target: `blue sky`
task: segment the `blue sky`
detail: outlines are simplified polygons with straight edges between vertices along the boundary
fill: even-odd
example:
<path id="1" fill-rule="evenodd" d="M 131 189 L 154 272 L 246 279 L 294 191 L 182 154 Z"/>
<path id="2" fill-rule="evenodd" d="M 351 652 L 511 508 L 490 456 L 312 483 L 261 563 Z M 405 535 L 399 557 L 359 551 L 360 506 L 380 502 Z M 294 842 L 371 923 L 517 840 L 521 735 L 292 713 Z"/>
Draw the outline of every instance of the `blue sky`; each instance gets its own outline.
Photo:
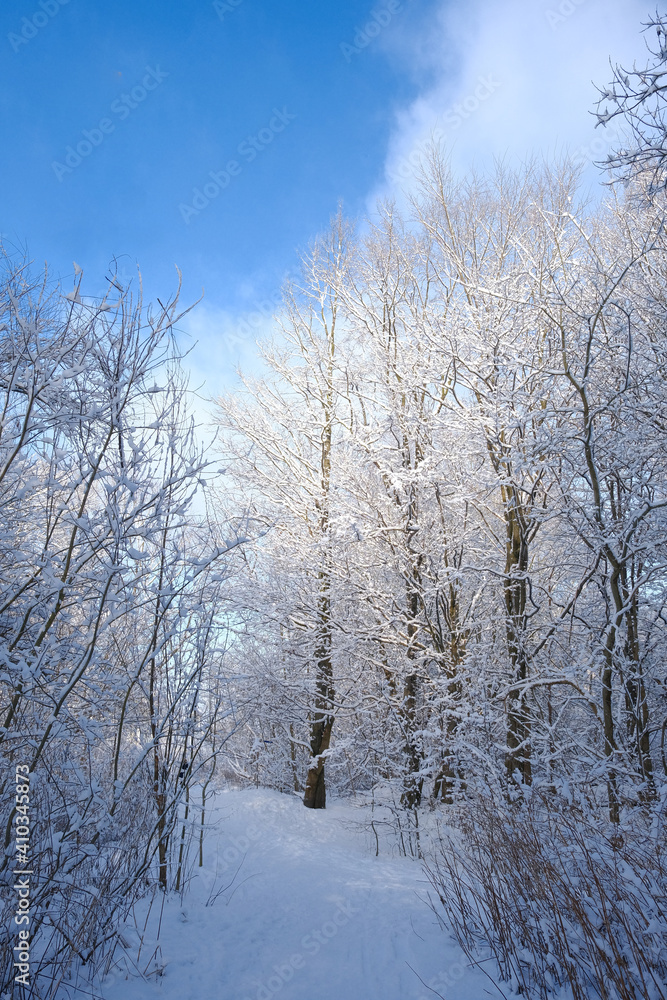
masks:
<path id="1" fill-rule="evenodd" d="M 121 272 L 129 276 L 140 263 L 148 295 L 165 295 L 174 285 L 174 264 L 184 272 L 184 301 L 191 302 L 205 288 L 205 300 L 185 325 L 200 342 L 191 359 L 196 375 L 208 375 L 208 391 L 220 391 L 236 361 L 252 364 L 253 338 L 269 326 L 271 309 L 284 275 L 295 267 L 298 252 L 326 223 L 340 201 L 351 216 L 372 210 L 375 198 L 411 187 L 413 166 L 425 139 L 436 129 L 459 171 L 488 164 L 493 155 L 516 157 L 571 148 L 588 164 L 600 148 L 590 114 L 595 93 L 591 81 L 607 82 L 609 57 L 630 62 L 644 52 L 638 29 L 652 6 L 640 0 L 400 0 L 318 2 L 263 0 L 116 0 L 112 4 L 86 0 L 6 0 L 0 11 L 0 108 L 3 142 L 0 164 L 0 229 L 6 242 L 26 246 L 35 261 L 45 260 L 68 285 L 74 259 L 84 270 L 88 291 L 98 292 L 111 259 L 118 256 Z"/>
<path id="2" fill-rule="evenodd" d="M 362 7 L 351 0 L 334 3 L 243 1 L 237 4 L 198 2 L 115 0 L 110 4 L 71 0 L 49 18 L 36 0 L 4 3 L 0 19 L 2 111 L 6 143 L 2 159 L 3 233 L 28 242 L 32 255 L 46 256 L 64 276 L 75 258 L 93 281 L 115 253 L 140 262 L 152 287 L 172 278 L 174 262 L 181 266 L 190 295 L 204 285 L 211 298 L 233 310 L 244 305 L 244 284 L 275 280 L 291 260 L 295 249 L 322 227 L 341 197 L 354 213 L 381 170 L 395 109 L 415 94 L 415 83 L 394 70 L 377 46 L 347 61 L 340 46 L 353 40 Z M 234 158 L 242 169 L 204 211 L 185 222 L 178 206 L 192 204 L 193 192 Z M 101 119 L 110 121 L 100 143 L 67 174 L 66 147 L 95 140 Z M 21 32 L 36 13 L 49 21 L 24 43 Z M 276 110 L 289 120 L 282 132 L 267 132 Z M 152 92 L 141 87 L 148 66 L 155 71 Z M 262 139 L 238 152 L 239 145 L 261 132 Z"/>

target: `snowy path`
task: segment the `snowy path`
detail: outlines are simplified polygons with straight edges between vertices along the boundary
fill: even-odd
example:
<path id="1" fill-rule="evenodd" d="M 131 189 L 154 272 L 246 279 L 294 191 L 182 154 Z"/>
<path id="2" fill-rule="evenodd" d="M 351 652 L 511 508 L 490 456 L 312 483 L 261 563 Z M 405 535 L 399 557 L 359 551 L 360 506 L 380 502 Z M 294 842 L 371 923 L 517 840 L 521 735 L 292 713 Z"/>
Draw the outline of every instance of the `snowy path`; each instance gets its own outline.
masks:
<path id="1" fill-rule="evenodd" d="M 207 839 L 204 869 L 198 869 L 182 907 L 177 897 L 169 899 L 162 914 L 158 962 L 164 974 L 141 980 L 113 975 L 103 986 L 105 1000 L 312 1000 L 433 1000 L 435 994 L 421 984 L 415 973 L 448 1000 L 485 1000 L 502 995 L 481 971 L 469 968 L 457 945 L 445 936 L 423 900 L 428 888 L 419 864 L 403 857 L 375 856 L 365 833 L 356 824 L 360 813 L 351 806 L 335 804 L 324 812 L 306 811 L 297 799 L 264 790 L 219 792 L 211 820 L 215 827 Z M 139 958 L 142 970 L 155 947 L 150 943 Z M 159 916 L 154 907 L 148 932 Z M 226 888 L 240 865 L 233 888 Z"/>

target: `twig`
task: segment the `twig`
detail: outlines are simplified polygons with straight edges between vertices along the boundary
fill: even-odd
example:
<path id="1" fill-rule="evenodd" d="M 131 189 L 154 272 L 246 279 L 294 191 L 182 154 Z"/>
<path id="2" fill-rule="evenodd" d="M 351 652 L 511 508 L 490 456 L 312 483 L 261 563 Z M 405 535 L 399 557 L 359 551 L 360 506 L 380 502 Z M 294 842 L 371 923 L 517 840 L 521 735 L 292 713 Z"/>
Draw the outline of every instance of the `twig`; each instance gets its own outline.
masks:
<path id="1" fill-rule="evenodd" d="M 437 996 L 441 998 L 441 1000 L 446 1000 L 446 998 L 444 997 L 434 989 L 424 982 L 420 975 L 410 965 L 406 960 L 406 964 L 410 969 L 417 977 L 420 981 L 424 987 Z"/>

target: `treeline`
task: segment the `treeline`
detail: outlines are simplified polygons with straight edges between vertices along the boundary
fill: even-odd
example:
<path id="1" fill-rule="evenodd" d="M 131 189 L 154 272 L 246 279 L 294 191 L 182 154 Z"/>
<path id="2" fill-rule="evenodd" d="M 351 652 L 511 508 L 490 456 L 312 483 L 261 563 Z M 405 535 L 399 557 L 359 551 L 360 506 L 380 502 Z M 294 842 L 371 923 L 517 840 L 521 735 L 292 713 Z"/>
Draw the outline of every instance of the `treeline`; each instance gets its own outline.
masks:
<path id="1" fill-rule="evenodd" d="M 13 982 L 14 898 L 6 899 L 3 981 L 20 995 L 53 996 L 73 967 L 104 973 L 133 900 L 152 888 L 179 889 L 202 841 L 213 771 L 297 793 L 309 807 L 324 808 L 327 791 L 368 795 L 392 809 L 403 850 L 419 854 L 419 815 L 434 805 L 467 835 L 430 859 L 434 888 L 473 961 L 483 940 L 517 988 L 542 996 L 564 981 L 582 998 L 619 973 L 618 997 L 662 997 L 667 943 L 664 930 L 665 636 L 667 501 L 667 248 L 659 199 L 613 193 L 594 209 L 578 203 L 576 174 L 566 163 L 456 182 L 434 148 L 408 213 L 388 204 L 357 230 L 339 215 L 304 257 L 302 280 L 286 288 L 273 343 L 263 347 L 263 375 L 217 403 L 218 459 L 198 446 L 174 337 L 176 300 L 151 312 L 113 277 L 102 300 L 84 296 L 80 274 L 71 293 L 31 279 L 26 264 L 5 256 L 0 321 L 0 610 L 3 795 L 6 803 L 4 874 L 15 866 L 18 823 L 30 826 L 32 979 L 28 988 Z M 29 816 L 11 806 L 17 766 L 28 770 Z M 641 892 L 642 908 L 625 891 L 620 869 Z"/>
<path id="2" fill-rule="evenodd" d="M 437 149 L 432 149 L 407 213 L 388 202 L 357 231 L 340 217 L 304 257 L 302 280 L 287 289 L 274 343 L 262 349 L 264 374 L 217 404 L 228 476 L 219 503 L 229 517 L 241 502 L 255 540 L 244 548 L 232 589 L 228 666 L 236 698 L 248 706 L 247 721 L 231 742 L 226 765 L 243 778 L 300 794 L 307 807 L 324 808 L 327 786 L 390 808 L 401 849 L 420 855 L 420 814 L 436 805 L 447 823 L 464 833 L 446 837 L 427 863 L 436 902 L 472 962 L 493 955 L 502 976 L 524 995 L 547 998 L 567 984 L 576 999 L 664 1000 L 667 995 L 667 868 L 665 864 L 667 509 L 667 257 L 663 197 L 637 185 L 588 207 L 579 201 L 576 172 L 566 163 L 455 181 Z"/>
<path id="3" fill-rule="evenodd" d="M 569 168 L 498 172 L 494 178 L 455 183 L 434 150 L 409 217 L 387 204 L 359 236 L 339 218 L 304 260 L 303 284 L 288 290 L 279 339 L 263 353 L 267 376 L 246 382 L 245 396 L 220 400 L 220 421 L 228 430 L 228 479 L 264 532 L 235 588 L 242 659 L 257 685 L 255 737 L 243 767 L 261 781 L 305 789 L 306 805 L 324 805 L 324 773 L 330 768 L 339 788 L 370 788 L 379 780 L 391 781 L 407 806 L 435 796 L 448 801 L 479 780 L 497 783 L 511 798 L 536 788 L 565 788 L 617 823 L 622 809 L 655 800 L 666 774 L 664 690 L 667 423 L 665 309 L 667 261 L 662 215 L 656 208 L 612 196 L 595 212 L 578 205 L 576 179 Z"/>
<path id="4" fill-rule="evenodd" d="M 576 997 L 664 998 L 667 969 L 664 850 L 667 550 L 667 254 L 663 194 L 638 184 L 588 207 L 579 200 L 576 172 L 566 162 L 456 181 L 436 147 L 426 157 L 409 211 L 387 202 L 358 229 L 339 216 L 304 256 L 301 280 L 286 287 L 273 341 L 262 348 L 263 374 L 217 403 L 218 459 L 198 445 L 174 334 L 177 301 L 149 309 L 113 276 L 101 300 L 85 296 L 80 273 L 70 294 L 31 277 L 26 263 L 4 255 L 0 299 L 0 774 L 6 814 L 3 875 L 10 880 L 21 836 L 21 861 L 30 860 L 31 981 L 16 984 L 12 956 L 16 899 L 9 894 L 3 908 L 3 983 L 17 995 L 53 997 L 73 966 L 103 973 L 113 956 L 123 918 L 141 892 L 182 888 L 191 844 L 201 848 L 213 771 L 298 794 L 311 809 L 326 806 L 326 792 L 367 795 L 392 809 L 402 848 L 420 854 L 419 817 L 431 806 L 465 831 L 428 862 L 435 891 L 473 962 L 485 946 L 517 989 L 541 997 L 567 982 Z M 18 772 L 30 800 L 12 805 Z"/>

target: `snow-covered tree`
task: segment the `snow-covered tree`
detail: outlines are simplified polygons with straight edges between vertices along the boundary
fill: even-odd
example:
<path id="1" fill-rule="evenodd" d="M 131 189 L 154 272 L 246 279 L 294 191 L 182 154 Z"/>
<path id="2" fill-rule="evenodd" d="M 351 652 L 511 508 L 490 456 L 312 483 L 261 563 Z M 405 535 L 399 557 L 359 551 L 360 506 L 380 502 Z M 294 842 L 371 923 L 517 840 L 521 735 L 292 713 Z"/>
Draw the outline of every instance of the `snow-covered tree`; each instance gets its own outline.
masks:
<path id="1" fill-rule="evenodd" d="M 33 283 L 27 264 L 4 257 L 0 299 L 0 658 L 2 791 L 8 802 L 17 764 L 29 774 L 32 883 L 34 988 L 47 996 L 73 958 L 89 961 L 113 940 L 117 916 L 153 875 L 163 888 L 168 887 L 170 839 L 186 783 L 210 758 L 209 729 L 223 707 L 205 696 L 221 657 L 211 633 L 222 627 L 220 581 L 224 576 L 223 555 L 235 542 L 220 543 L 192 507 L 196 495 L 203 490 L 210 463 L 195 440 L 173 338 L 177 298 L 153 312 L 113 277 L 102 300 L 84 296 L 81 272 L 68 296 L 45 279 Z M 23 815 L 18 806 L 7 816 L 2 871 L 15 867 L 16 831 Z M 3 974 L 11 972 L 11 945 L 3 950 Z"/>
<path id="2" fill-rule="evenodd" d="M 664 191 L 667 184 L 667 15 L 656 12 L 643 27 L 646 32 L 655 33 L 655 43 L 646 42 L 650 58 L 648 65 L 626 69 L 617 64 L 613 68 L 613 79 L 606 87 L 598 88 L 600 95 L 597 105 L 597 123 L 603 127 L 611 122 L 625 126 L 628 134 L 627 144 L 613 151 L 601 165 L 626 182 L 637 179 L 650 196 Z"/>

